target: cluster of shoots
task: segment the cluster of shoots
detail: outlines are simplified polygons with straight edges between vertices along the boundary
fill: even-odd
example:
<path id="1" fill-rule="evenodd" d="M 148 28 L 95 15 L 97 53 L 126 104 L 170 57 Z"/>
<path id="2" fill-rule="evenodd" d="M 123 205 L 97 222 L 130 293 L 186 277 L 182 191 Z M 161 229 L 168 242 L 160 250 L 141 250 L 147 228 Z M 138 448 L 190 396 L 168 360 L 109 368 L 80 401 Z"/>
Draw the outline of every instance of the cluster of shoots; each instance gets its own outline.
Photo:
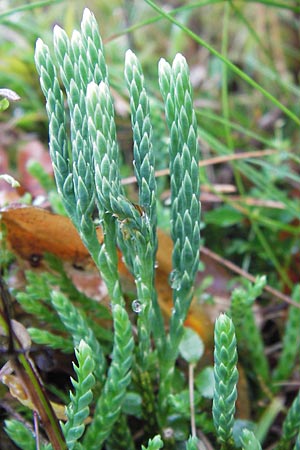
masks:
<path id="1" fill-rule="evenodd" d="M 49 119 L 49 146 L 57 188 L 67 215 L 72 221 L 107 287 L 111 308 L 113 334 L 109 355 L 103 340 L 104 333 L 89 321 L 83 310 L 74 305 L 63 289 L 52 290 L 44 284 L 44 298 L 48 298 L 47 308 L 36 311 L 37 315 L 51 314 L 52 325 L 63 331 L 69 338 L 55 336 L 45 330 L 30 329 L 31 339 L 58 348 L 74 348 L 76 359 L 69 404 L 65 407 L 65 421 L 58 422 L 53 405 L 46 403 L 48 420 L 44 425 L 50 443 L 39 443 L 41 449 L 85 449 L 92 450 L 120 448 L 136 449 L 129 417 L 134 415 L 143 428 L 145 438 L 141 449 L 182 448 L 193 450 L 205 448 L 205 442 L 197 434 L 197 417 L 201 419 L 201 401 L 194 398 L 191 386 L 188 409 L 179 395 L 186 395 L 176 372 L 176 362 L 180 352 L 193 370 L 203 352 L 203 345 L 195 333 L 187 336 L 184 324 L 194 293 L 193 289 L 199 265 L 200 233 L 200 213 L 199 156 L 196 119 L 188 68 L 185 58 L 178 53 L 171 64 L 162 59 L 158 66 L 159 85 L 165 108 L 166 123 L 169 131 L 169 147 L 171 202 L 170 211 L 170 232 L 173 242 L 171 283 L 173 299 L 173 310 L 167 327 L 160 307 L 155 282 L 157 239 L 157 189 L 155 175 L 155 154 L 160 150 L 154 147 L 149 97 L 145 88 L 142 68 L 135 54 L 130 50 L 126 52 L 124 73 L 129 95 L 133 141 L 133 165 L 138 188 L 138 204 L 131 203 L 121 182 L 120 159 L 113 103 L 101 37 L 93 14 L 86 8 L 79 31 L 74 31 L 70 39 L 58 25 L 54 29 L 53 53 L 42 40 L 37 40 L 35 59 Z M 212 418 L 206 421 L 214 427 L 215 439 L 221 449 L 260 449 L 263 436 L 246 426 L 235 432 L 235 415 L 238 377 L 237 362 L 239 345 L 247 348 L 250 365 L 262 390 L 268 382 L 270 372 L 252 310 L 253 302 L 265 284 L 265 278 L 258 278 L 254 286 L 233 292 L 231 310 L 217 319 L 215 329 Z M 299 316 L 297 308 L 291 308 L 282 358 L 273 375 L 274 382 L 287 377 L 299 348 L 292 333 Z M 132 319 L 122 289 L 118 267 L 118 247 L 122 253 L 125 264 L 135 280 L 136 298 L 131 304 L 136 316 Z M 23 449 L 33 448 L 36 438 L 20 421 L 12 420 L 6 422 L 6 429 L 11 438 Z M 297 437 L 299 430 L 299 397 L 297 397 L 286 419 L 281 448 L 288 448 L 286 442 Z M 182 405 L 184 421 L 190 425 L 184 435 L 177 436 L 173 429 L 176 405 Z M 25 309 L 36 308 L 30 301 L 34 294 L 29 289 L 17 298 Z M 34 384 L 35 377 L 23 356 L 17 357 L 19 370 L 27 371 Z M 136 400 L 130 413 L 125 407 L 130 396 Z M 85 306 L 96 311 L 98 306 L 86 300 Z M 99 241 L 97 231 L 100 226 L 104 240 Z M 41 286 L 41 279 L 32 281 L 31 286 Z M 131 322 L 136 319 L 136 333 Z"/>

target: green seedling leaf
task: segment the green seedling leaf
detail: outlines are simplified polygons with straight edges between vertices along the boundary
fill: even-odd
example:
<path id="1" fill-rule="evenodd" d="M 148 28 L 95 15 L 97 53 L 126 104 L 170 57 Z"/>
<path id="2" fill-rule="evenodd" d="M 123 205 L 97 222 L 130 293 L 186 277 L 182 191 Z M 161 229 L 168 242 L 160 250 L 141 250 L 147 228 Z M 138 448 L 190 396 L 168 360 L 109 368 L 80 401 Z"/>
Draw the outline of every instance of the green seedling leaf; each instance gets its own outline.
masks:
<path id="1" fill-rule="evenodd" d="M 9 107 L 10 101 L 15 101 L 20 100 L 20 98 L 17 93 L 9 89 L 3 88 L 1 88 L 0 91 L 0 96 L 5 98 L 0 100 L 0 111 L 4 111 L 5 110 Z"/>
<path id="2" fill-rule="evenodd" d="M 122 409 L 123 413 L 134 416 L 140 418 L 142 414 L 142 410 L 141 406 L 142 404 L 142 399 L 140 395 L 134 392 L 128 392 L 125 396 L 123 406 L 122 404 Z"/>
<path id="3" fill-rule="evenodd" d="M 234 421 L 233 432 L 233 437 L 235 444 L 238 448 L 241 446 L 242 442 L 243 435 L 245 430 L 249 432 L 254 432 L 255 430 L 255 425 L 252 421 L 238 419 Z"/>
<path id="4" fill-rule="evenodd" d="M 199 441 L 197 437 L 195 436 L 191 436 L 187 442 L 186 445 L 186 450 L 198 450 L 199 448 Z"/>
<path id="5" fill-rule="evenodd" d="M 7 108 L 8 110 L 9 105 L 9 101 L 5 98 L 4 98 L 0 100 L 0 110 L 1 112 L 6 110 Z"/>
<path id="6" fill-rule="evenodd" d="M 204 350 L 204 346 L 202 341 L 197 333 L 190 328 L 186 327 L 181 341 L 179 347 L 179 351 L 181 355 L 188 363 L 193 364 L 197 363 L 203 355 Z"/>
<path id="7" fill-rule="evenodd" d="M 162 448 L 163 446 L 163 442 L 160 436 L 161 435 L 156 435 L 154 438 L 149 440 L 148 442 L 148 446 L 146 447 L 142 446 L 142 450 L 158 450 Z"/>
<path id="8" fill-rule="evenodd" d="M 243 219 L 243 215 L 238 211 L 229 206 L 226 205 L 212 211 L 206 212 L 205 216 L 205 220 L 206 224 L 212 224 L 217 225 L 223 227 L 228 227 L 240 223 Z"/>
<path id="9" fill-rule="evenodd" d="M 214 388 L 214 376 L 213 367 L 206 367 L 205 369 L 200 372 L 197 376 L 195 380 L 195 385 L 197 389 L 203 397 L 208 398 L 213 398 Z"/>
<path id="10" fill-rule="evenodd" d="M 169 397 L 169 405 L 171 405 L 172 411 L 175 416 L 179 410 L 180 414 L 188 418 L 190 415 L 190 394 L 188 390 L 183 390 L 179 393 L 174 395 L 171 394 Z M 194 403 L 197 404 L 199 403 L 201 399 L 199 393 L 195 391 L 194 396 Z"/>

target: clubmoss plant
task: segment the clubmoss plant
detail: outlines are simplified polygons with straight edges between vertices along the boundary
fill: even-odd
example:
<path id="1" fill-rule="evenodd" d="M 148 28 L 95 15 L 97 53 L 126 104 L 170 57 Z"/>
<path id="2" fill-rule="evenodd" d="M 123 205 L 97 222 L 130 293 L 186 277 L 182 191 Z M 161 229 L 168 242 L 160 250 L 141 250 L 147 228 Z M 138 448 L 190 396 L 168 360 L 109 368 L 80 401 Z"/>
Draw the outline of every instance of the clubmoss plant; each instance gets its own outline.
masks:
<path id="1" fill-rule="evenodd" d="M 197 126 L 196 119 L 192 104 L 192 95 L 188 69 L 186 61 L 181 55 L 177 55 L 171 67 L 163 58 L 159 64 L 159 78 L 160 88 L 165 104 L 166 119 L 170 132 L 170 163 L 171 185 L 171 234 L 174 245 L 172 256 L 172 265 L 173 269 L 170 275 L 170 281 L 173 292 L 173 300 L 174 308 L 170 323 L 170 332 L 167 338 L 164 352 L 165 356 L 161 360 L 161 374 L 160 399 L 163 404 L 166 400 L 171 387 L 175 361 L 178 355 L 178 347 L 183 334 L 183 324 L 193 296 L 193 286 L 199 263 L 200 234 L 199 171 L 198 173 L 199 153 L 197 142 Z"/>
<path id="2" fill-rule="evenodd" d="M 134 154 L 134 166 L 139 188 L 139 203 L 142 209 L 142 218 L 151 225 L 151 229 L 145 229 L 147 240 L 139 236 L 140 246 L 134 259 L 125 247 L 125 254 L 136 278 L 138 304 L 141 310 L 138 315 L 138 326 L 139 338 L 142 345 L 139 357 L 139 363 L 142 367 L 146 365 L 147 354 L 151 348 L 150 341 L 151 324 L 149 317 L 155 317 L 154 325 L 155 335 L 159 343 L 163 340 L 164 330 L 162 316 L 157 301 L 156 292 L 154 287 L 155 267 L 155 258 L 157 247 L 156 224 L 156 184 L 154 170 L 154 154 L 151 141 L 152 131 L 150 116 L 149 101 L 145 90 L 142 70 L 136 57 L 130 50 L 126 52 L 125 65 L 125 76 L 130 96 L 131 116 L 134 144 L 133 148 Z"/>
<path id="3" fill-rule="evenodd" d="M 95 302 L 77 290 L 70 279 L 67 276 L 62 263 L 57 259 L 49 255 L 46 260 L 52 272 L 37 273 L 32 271 L 26 271 L 26 287 L 25 291 L 16 293 L 16 298 L 26 312 L 33 315 L 42 322 L 46 322 L 50 325 L 48 329 L 44 329 L 31 327 L 28 331 L 33 341 L 40 344 L 47 345 L 53 348 L 61 349 L 65 353 L 72 353 L 74 346 L 78 345 L 84 333 L 93 333 L 97 339 L 101 341 L 102 350 L 107 354 L 110 350 L 110 344 L 112 341 L 112 335 L 109 330 L 100 325 L 101 321 L 110 320 L 111 316 L 108 310 L 103 305 Z M 66 302 L 69 300 L 73 303 L 68 308 L 72 308 L 76 311 L 75 316 L 82 317 L 85 321 L 85 325 L 81 327 L 82 331 L 82 335 L 74 334 L 61 335 L 67 331 L 66 326 L 62 322 L 57 311 L 52 308 L 52 298 L 57 294 L 53 292 L 55 288 L 61 290 L 60 295 L 67 297 Z M 80 319 L 72 322 L 72 327 L 80 327 Z M 92 330 L 86 331 L 86 325 Z M 93 320 L 90 318 L 92 309 Z M 75 341 L 77 335 L 77 341 Z"/>
<path id="4" fill-rule="evenodd" d="M 85 427 L 84 422 L 88 417 L 90 412 L 89 407 L 93 397 L 92 390 L 95 383 L 95 379 L 93 373 L 95 366 L 94 360 L 92 356 L 92 349 L 82 340 L 79 344 L 78 348 L 75 353 L 79 366 L 73 365 L 77 376 L 77 381 L 72 379 L 71 380 L 75 391 L 74 395 L 71 391 L 70 396 L 71 403 L 66 409 L 67 421 L 63 426 L 63 432 L 67 443 L 68 449 L 73 450 L 76 445 L 77 449 L 83 448 L 77 444 L 77 442 L 84 432 Z"/>
<path id="5" fill-rule="evenodd" d="M 244 430 L 243 431 L 241 440 L 242 444 L 242 449 L 245 450 L 261 450 L 262 448 L 259 442 L 256 438 L 253 432 L 246 429 Z"/>
<path id="6" fill-rule="evenodd" d="M 194 436 L 195 437 L 190 437 L 186 445 L 186 450 L 198 450 L 199 446 L 199 442 L 198 438 Z"/>
<path id="7" fill-rule="evenodd" d="M 82 340 L 88 345 L 92 352 L 93 358 L 93 363 L 95 367 L 94 372 L 97 379 L 101 382 L 103 382 L 105 378 L 106 366 L 106 360 L 104 356 L 103 351 L 96 337 L 90 328 L 85 318 L 75 306 L 60 292 L 53 292 L 51 300 L 54 307 L 63 323 L 73 338 L 74 347 L 78 347 L 78 346 Z"/>
<path id="8" fill-rule="evenodd" d="M 57 262 L 50 267 L 60 274 L 35 275 L 28 271 L 26 291 L 17 295 L 19 302 L 27 312 L 50 325 L 46 330 L 31 328 L 29 333 L 35 342 L 68 352 L 74 349 L 78 363 L 74 366 L 73 389 L 66 410 L 67 420 L 55 431 L 61 442 L 55 443 L 49 434 L 49 443 L 37 443 L 33 433 L 16 420 L 6 421 L 7 434 L 22 448 L 93 450 L 135 450 L 138 446 L 144 450 L 179 449 L 195 450 L 206 446 L 195 433 L 201 426 L 212 435 L 214 424 L 216 441 L 222 450 L 230 450 L 241 444 L 245 450 L 262 448 L 252 431 L 242 430 L 238 436 L 240 444 L 235 443 L 234 422 L 237 394 L 237 340 L 240 349 L 247 352 L 249 366 L 266 385 L 270 376 L 262 339 L 255 323 L 252 306 L 267 281 L 262 277 L 246 288 L 233 291 L 230 315 L 222 314 L 216 322 L 215 330 L 213 418 L 208 418 L 203 406 L 207 399 L 202 391 L 187 390 L 183 371 L 179 374 L 176 365 L 179 352 L 190 365 L 190 378 L 205 348 L 196 335 L 192 340 L 192 352 L 184 338 L 184 324 L 194 293 L 193 288 L 199 263 L 200 223 L 199 149 L 197 142 L 197 125 L 187 63 L 182 55 L 177 54 L 171 65 L 162 59 L 159 63 L 159 85 L 164 104 L 169 137 L 171 203 L 172 271 L 169 276 L 173 299 L 172 315 L 166 327 L 155 288 L 155 274 L 157 243 L 157 189 L 155 177 L 155 159 L 158 149 L 154 148 L 150 104 L 140 63 L 132 51 L 128 50 L 125 57 L 125 78 L 129 94 L 133 140 L 134 170 L 138 188 L 138 200 L 135 204 L 128 198 L 121 181 L 119 152 L 113 102 L 102 42 L 94 16 L 86 8 L 79 31 L 74 31 L 70 39 L 58 25 L 54 29 L 54 48 L 53 52 L 41 40 L 37 40 L 35 58 L 49 118 L 49 144 L 57 188 L 63 207 L 77 229 L 107 287 L 111 306 L 111 314 L 104 312 L 102 307 L 78 292 Z M 295 332 L 299 314 L 291 308 L 281 360 L 273 376 L 274 382 L 289 376 L 291 368 L 286 362 L 288 358 L 294 359 L 299 347 Z M 135 279 L 136 297 L 131 306 L 126 304 L 118 270 L 118 247 L 128 269 Z M 280 450 L 299 433 L 299 395 L 289 410 L 284 423 Z M 112 333 L 97 322 L 112 317 Z M 141 430 L 141 438 L 134 436 L 137 425 Z M 44 175 L 45 187 L 51 188 Z M 104 238 L 99 238 L 99 227 Z"/>
<path id="9" fill-rule="evenodd" d="M 280 388 L 280 381 L 288 380 L 294 368 L 296 359 L 299 353 L 300 343 L 299 329 L 300 315 L 300 309 L 292 305 L 289 308 L 288 316 L 283 337 L 283 346 L 277 366 L 272 375 L 273 381 L 275 382 L 273 388 L 275 392 Z M 300 286 L 296 285 L 292 294 L 292 299 L 298 303 L 300 302 Z"/>
<path id="10" fill-rule="evenodd" d="M 284 450 L 290 448 L 290 444 L 294 441 L 296 437 L 299 432 L 300 424 L 300 394 L 299 392 L 294 400 L 288 411 L 282 427 L 282 432 L 280 440 L 276 448 L 278 450 Z"/>
<path id="11" fill-rule="evenodd" d="M 237 397 L 237 383 L 238 379 L 237 362 L 237 353 L 235 332 L 232 320 L 227 315 L 223 314 L 217 320 L 215 326 L 215 345 L 214 358 L 215 362 L 214 369 L 215 388 L 213 400 L 213 417 L 218 439 L 222 446 L 222 450 L 233 448 L 233 428 L 235 409 L 235 404 Z"/>
<path id="12" fill-rule="evenodd" d="M 70 393 L 71 404 L 66 409 L 67 421 L 62 427 L 68 449 L 83 449 L 77 441 L 83 433 L 85 427 L 84 422 L 89 414 L 89 405 L 92 400 L 93 396 L 91 389 L 96 381 L 92 374 L 94 367 L 94 363 L 91 350 L 85 342 L 81 341 L 79 345 L 75 350 L 76 357 L 78 362 L 78 366 L 74 365 L 75 370 L 77 377 L 77 381 L 71 379 L 73 385 L 75 389 L 75 393 Z M 29 430 L 24 424 L 15 420 L 6 420 L 5 427 L 7 433 L 16 444 L 21 448 L 25 450 L 31 450 L 36 449 L 37 442 L 33 430 Z M 41 449 L 50 448 L 46 445 L 41 445 Z M 63 448 L 61 447 L 53 447 L 56 448 Z"/>
<path id="13" fill-rule="evenodd" d="M 129 50 L 126 55 L 125 66 L 125 76 L 129 90 L 134 144 L 134 167 L 139 189 L 139 205 L 134 205 L 126 197 L 120 181 L 119 156 L 112 98 L 110 93 L 102 43 L 94 17 L 89 11 L 85 9 L 80 32 L 75 31 L 70 40 L 64 31 L 56 26 L 54 30 L 54 49 L 58 70 L 48 47 L 39 39 L 36 48 L 36 64 L 40 75 L 42 88 L 47 100 L 47 110 L 49 118 L 50 150 L 57 186 L 66 210 L 91 254 L 107 286 L 113 307 L 113 319 L 116 327 L 115 304 L 123 311 L 124 321 L 127 316 L 118 273 L 116 243 L 121 248 L 126 264 L 135 277 L 138 298 L 132 306 L 138 314 L 137 366 L 142 373 L 143 384 L 148 387 L 147 403 L 153 394 L 152 381 L 147 374 L 152 351 L 151 336 L 153 332 L 160 368 L 160 396 L 161 412 L 156 419 L 162 426 L 166 419 L 168 396 L 171 392 L 172 379 L 184 322 L 192 297 L 192 290 L 198 266 L 200 237 L 200 220 L 197 129 L 187 65 L 181 54 L 176 56 L 172 66 L 162 60 L 159 66 L 160 86 L 165 103 L 167 120 L 170 130 L 170 161 L 172 204 L 171 232 L 174 243 L 171 283 L 174 294 L 174 313 L 171 319 L 169 336 L 165 335 L 162 314 L 159 308 L 154 287 L 155 257 L 157 247 L 156 226 L 156 185 L 154 173 L 154 151 L 151 143 L 152 129 L 150 120 L 149 101 L 145 90 L 142 71 L 136 56 Z M 92 437 L 101 409 L 107 404 L 100 400 L 94 421 L 87 431 L 86 438 L 89 448 L 93 448 Z M 104 241 L 101 245 L 97 238 L 94 217 L 96 208 L 104 236 Z M 100 421 L 102 428 L 105 414 L 102 409 Z M 103 439 L 109 436 L 110 428 L 103 433 Z M 66 111 L 63 103 L 66 99 L 68 106 Z M 60 79 L 65 90 L 60 89 Z"/>
<path id="14" fill-rule="evenodd" d="M 300 448 L 300 433 L 298 433 L 297 438 L 295 443 L 295 447 L 294 445 L 293 450 L 299 450 Z"/>
<path id="15" fill-rule="evenodd" d="M 121 450 L 125 448 L 129 450 L 134 450 L 135 448 L 134 437 L 129 427 L 128 428 L 127 418 L 126 414 L 122 413 L 117 420 L 114 425 L 112 432 L 108 438 L 106 442 L 105 447 L 109 450 Z"/>
<path id="16" fill-rule="evenodd" d="M 154 439 L 150 439 L 147 447 L 142 446 L 142 450 L 158 450 L 162 448 L 163 447 L 163 443 L 160 436 L 156 436 Z"/>
<path id="17" fill-rule="evenodd" d="M 246 368 L 265 384 L 269 383 L 270 375 L 267 358 L 265 357 L 264 346 L 260 332 L 256 323 L 253 308 L 253 304 L 256 298 L 261 294 L 266 282 L 266 277 L 258 277 L 253 285 L 249 283 L 247 289 L 237 288 L 232 293 L 230 310 L 233 322 L 235 326 L 238 345 L 241 354 L 244 355 L 246 362 Z"/>
<path id="18" fill-rule="evenodd" d="M 236 448 L 259 450 L 264 442 L 267 448 L 275 448 L 274 435 L 279 449 L 300 449 L 299 426 L 299 394 L 287 412 L 279 389 L 291 394 L 287 381 L 296 370 L 299 347 L 299 310 L 291 305 L 283 335 L 283 346 L 277 367 L 274 362 L 276 354 L 266 350 L 253 311 L 254 302 L 266 283 L 263 277 L 233 292 L 230 312 L 217 320 L 215 334 L 215 367 L 204 367 L 193 384 L 194 375 L 207 360 L 198 361 L 201 355 L 208 356 L 209 349 L 183 338 L 183 326 L 193 295 L 193 286 L 199 258 L 199 154 L 197 144 L 197 130 L 187 64 L 182 55 L 177 55 L 171 65 L 162 59 L 159 65 L 159 84 L 164 103 L 169 139 L 164 138 L 165 130 L 161 107 L 157 108 L 154 122 L 140 62 L 131 50 L 126 53 L 124 70 L 129 96 L 133 140 L 134 172 L 137 180 L 138 198 L 132 203 L 121 181 L 118 143 L 113 101 L 101 39 L 94 16 L 86 9 L 80 29 L 69 37 L 60 27 L 55 27 L 53 52 L 39 39 L 36 49 L 36 62 L 47 103 L 51 155 L 59 198 L 49 198 L 53 211 L 67 213 L 75 225 L 107 286 L 110 305 L 107 309 L 78 292 L 59 266 L 43 274 L 26 273 L 26 290 L 16 296 L 26 313 L 32 315 L 34 326 L 27 331 L 34 342 L 74 355 L 78 361 L 74 367 L 72 392 L 69 399 L 56 387 L 51 387 L 66 406 L 66 422 L 60 423 L 55 414 L 55 405 L 50 404 L 28 352 L 15 338 L 9 314 L 0 306 L 0 335 L 15 345 L 8 346 L 10 362 L 16 366 L 14 377 L 19 387 L 25 381 L 18 398 L 28 389 L 33 399 L 27 398 L 29 407 L 38 412 L 45 432 L 39 440 L 31 427 L 27 428 L 31 411 L 26 409 L 24 423 L 11 420 L 6 422 L 7 433 L 20 448 L 48 450 L 77 449 L 133 450 L 137 449 L 202 450 L 210 448 L 232 450 Z M 225 2 L 222 50 L 221 54 L 181 23 L 188 21 L 194 8 L 204 7 L 211 11 L 216 0 L 188 2 L 166 14 L 150 0 L 144 1 L 161 14 L 143 22 L 143 26 L 164 17 L 213 55 L 208 73 L 220 72 L 216 61 L 222 62 L 222 109 L 215 114 L 205 107 L 196 112 L 201 120 L 200 136 L 214 153 L 232 165 L 240 197 L 217 194 L 226 204 L 207 213 L 207 223 L 218 225 L 217 237 L 222 243 L 233 236 L 220 228 L 246 220 L 250 233 L 234 236 L 227 251 L 247 252 L 246 264 L 255 250 L 252 268 L 259 267 L 262 260 L 268 269 L 274 266 L 286 286 L 291 287 L 288 270 L 293 260 L 289 250 L 296 248 L 299 226 L 289 221 L 299 213 L 299 206 L 282 187 L 285 182 L 299 183 L 299 177 L 293 169 L 299 161 L 289 150 L 291 122 L 284 123 L 255 102 L 252 106 L 260 115 L 247 114 L 235 94 L 229 96 L 230 84 L 239 84 L 236 74 L 262 94 L 298 125 L 299 120 L 294 113 L 258 84 L 263 73 L 264 81 L 276 81 L 286 102 L 300 94 L 295 82 L 282 80 L 291 70 L 280 73 L 255 58 L 240 61 L 241 65 L 255 69 L 256 82 L 228 60 L 229 22 L 231 12 L 240 20 L 254 39 L 260 38 L 247 19 L 251 2 Z M 157 245 L 157 212 L 160 208 L 154 170 L 165 167 L 166 142 L 169 146 L 170 177 L 160 181 L 171 186 L 171 234 L 174 245 L 170 278 L 173 294 L 173 308 L 169 322 L 162 316 L 154 282 Z M 273 10 L 282 9 L 286 23 L 295 23 L 299 9 L 295 1 L 285 2 L 261 0 L 259 5 L 266 16 L 270 39 L 278 28 Z M 241 403 L 248 397 L 258 401 L 251 405 L 251 417 L 234 422 L 237 378 L 237 349 L 250 384 L 241 383 Z M 119 280 L 117 246 L 136 284 L 136 293 L 131 305 Z M 53 193 L 53 180 L 36 164 L 30 168 L 44 188 Z M 7 97 L 0 101 L 0 112 L 13 100 L 11 91 L 0 89 L 0 95 Z M 255 129 L 265 122 L 270 120 L 272 132 L 255 133 Z M 272 47 L 285 67 L 285 55 L 274 40 Z M 284 231 L 289 237 L 278 246 L 278 233 Z M 253 140 L 269 150 L 253 151 Z M 210 103 L 219 92 L 217 88 L 208 93 Z M 247 150 L 247 144 L 252 150 L 234 154 L 235 147 Z M 278 437 L 279 423 L 284 415 L 282 434 Z M 13 184 L 11 177 L 0 175 L 1 179 Z M 273 157 L 268 161 L 257 157 L 262 154 Z M 203 182 L 210 182 L 208 174 L 203 172 Z M 292 298 L 300 300 L 297 286 Z M 213 390 L 213 416 L 209 412 Z M 46 3 L 37 1 L 29 10 Z M 267 55 L 265 41 L 259 47 Z M 257 243 L 264 249 L 257 254 Z M 267 355 L 274 370 L 272 375 Z M 35 96 L 29 87 L 29 97 Z M 128 32 L 142 25 L 136 24 Z"/>
<path id="19" fill-rule="evenodd" d="M 101 448 L 103 442 L 109 435 L 113 425 L 120 413 L 122 404 L 126 391 L 127 386 L 129 385 L 131 376 L 130 371 L 132 364 L 133 342 L 131 327 L 127 314 L 122 306 L 118 305 L 114 305 L 114 324 L 115 328 L 114 337 L 114 348 L 112 356 L 112 362 L 109 368 L 106 381 L 101 395 L 97 402 L 93 420 L 84 438 L 84 448 L 88 448 L 92 450 Z"/>
<path id="20" fill-rule="evenodd" d="M 22 422 L 15 419 L 5 420 L 5 430 L 8 435 L 15 444 L 20 448 L 24 450 L 32 450 L 36 449 L 36 442 L 34 436 L 33 430 L 29 430 Z"/>

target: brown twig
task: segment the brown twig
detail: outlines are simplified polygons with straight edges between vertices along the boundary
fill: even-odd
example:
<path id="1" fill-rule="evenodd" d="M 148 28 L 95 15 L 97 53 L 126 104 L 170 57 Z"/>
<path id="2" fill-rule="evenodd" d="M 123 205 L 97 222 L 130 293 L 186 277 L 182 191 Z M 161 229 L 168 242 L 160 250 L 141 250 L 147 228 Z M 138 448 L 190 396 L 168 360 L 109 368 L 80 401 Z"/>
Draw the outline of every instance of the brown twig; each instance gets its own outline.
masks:
<path id="1" fill-rule="evenodd" d="M 236 195 L 230 195 L 225 198 L 235 206 L 237 202 L 242 202 L 249 206 L 255 206 L 268 208 L 279 209 L 283 210 L 285 207 L 284 203 L 277 201 L 260 199 L 251 197 L 244 197 Z M 203 192 L 203 189 L 201 194 L 200 199 L 203 202 L 218 203 L 223 202 L 223 198 L 221 198 L 217 195 L 210 192 Z M 219 190 L 218 192 L 223 192 Z"/>
<path id="2" fill-rule="evenodd" d="M 215 157 L 200 161 L 199 163 L 199 167 L 203 167 L 215 164 L 218 164 L 230 161 L 244 159 L 253 158 L 257 158 L 263 156 L 268 156 L 277 153 L 277 150 L 273 149 L 268 149 L 260 151 L 253 151 L 236 154 L 224 155 Z M 122 185 L 128 185 L 136 182 L 137 180 L 135 176 L 130 176 L 132 177 L 127 177 L 122 180 Z M 167 175 L 169 175 L 170 171 L 168 167 L 167 169 L 162 169 L 155 172 L 156 178 Z"/>
<path id="3" fill-rule="evenodd" d="M 201 252 L 220 264 L 226 267 L 233 272 L 238 274 L 242 276 L 252 282 L 255 282 L 255 277 L 242 269 L 238 266 L 231 262 L 227 260 L 210 250 L 206 247 L 201 247 Z M 267 284 L 264 288 L 265 291 L 271 294 L 277 298 L 295 307 L 300 308 L 300 305 L 294 301 L 288 296 L 275 289 L 268 285 Z"/>

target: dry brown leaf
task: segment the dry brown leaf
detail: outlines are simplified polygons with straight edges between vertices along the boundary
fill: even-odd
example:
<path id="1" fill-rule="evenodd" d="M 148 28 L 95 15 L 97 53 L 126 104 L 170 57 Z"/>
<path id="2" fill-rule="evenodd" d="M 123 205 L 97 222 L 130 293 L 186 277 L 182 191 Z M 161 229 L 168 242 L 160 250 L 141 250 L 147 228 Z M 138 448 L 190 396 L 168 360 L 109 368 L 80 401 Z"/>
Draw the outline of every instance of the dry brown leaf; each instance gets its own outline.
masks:
<path id="1" fill-rule="evenodd" d="M 7 230 L 7 241 L 14 252 L 20 257 L 30 262 L 32 266 L 39 265 L 45 252 L 51 253 L 75 266 L 79 266 L 83 268 L 91 268 L 93 264 L 90 255 L 83 244 L 75 227 L 67 217 L 53 214 L 46 210 L 31 206 L 12 205 L 1 212 L 1 219 Z M 169 282 L 169 275 L 171 271 L 172 239 L 162 231 L 158 229 L 158 240 L 159 244 L 157 255 L 156 286 L 160 305 L 165 316 L 169 317 L 173 309 L 172 292 Z M 204 341 L 211 347 L 213 332 L 212 322 L 206 308 L 194 301 L 186 319 L 186 325 L 197 331 Z M 204 272 L 198 280 L 199 281 L 213 271 L 218 279 L 215 285 L 217 291 L 224 293 L 229 277 L 228 273 L 218 266 L 208 260 L 204 262 L 208 265 L 208 270 Z M 120 253 L 119 262 L 119 270 L 122 276 L 132 280 L 123 262 Z M 98 229 L 98 237 L 101 244 L 103 238 L 102 231 Z M 94 276 L 100 278 L 96 271 Z"/>
<path id="2" fill-rule="evenodd" d="M 90 257 L 86 248 L 83 244 L 76 229 L 70 220 L 66 217 L 59 215 L 55 215 L 44 209 L 31 206 L 16 204 L 9 207 L 1 211 L 1 221 L 5 224 L 7 232 L 7 239 L 13 251 L 22 258 L 32 263 L 37 262 L 42 258 L 44 253 L 49 252 L 64 260 L 68 260 L 80 264 L 84 264 Z"/>

